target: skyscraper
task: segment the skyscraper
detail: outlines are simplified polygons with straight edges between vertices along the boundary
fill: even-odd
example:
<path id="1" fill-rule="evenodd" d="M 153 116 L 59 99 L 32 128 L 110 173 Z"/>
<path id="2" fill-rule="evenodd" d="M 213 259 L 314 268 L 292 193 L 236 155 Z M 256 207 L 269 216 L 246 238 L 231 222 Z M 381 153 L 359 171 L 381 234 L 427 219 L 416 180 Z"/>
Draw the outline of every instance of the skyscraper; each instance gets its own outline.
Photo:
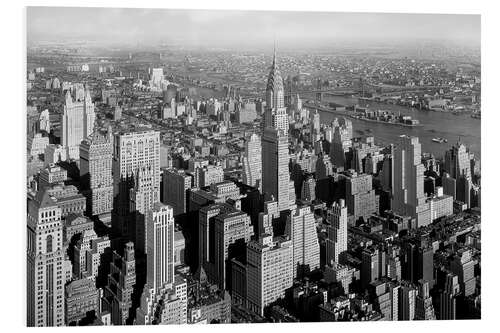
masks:
<path id="1" fill-rule="evenodd" d="M 136 185 L 139 170 L 143 170 L 143 174 L 148 176 L 143 178 L 148 187 L 151 192 L 149 202 L 158 202 L 160 197 L 160 141 L 159 132 L 149 130 L 144 131 L 132 132 L 123 132 L 115 134 L 114 143 L 114 148 L 113 169 L 115 202 L 114 207 L 113 228 L 120 234 L 124 236 L 132 236 L 135 231 L 129 218 L 131 201 L 130 192 Z"/>
<path id="2" fill-rule="evenodd" d="M 108 284 L 104 290 L 104 310 L 110 311 L 113 325 L 124 325 L 127 323 L 132 305 L 132 295 L 134 287 L 136 283 L 136 268 L 134 246 L 133 242 L 128 242 L 125 246 L 123 257 L 116 252 L 113 252 L 113 257 L 110 268 L 110 272 L 108 276 Z"/>
<path id="3" fill-rule="evenodd" d="M 374 282 L 378 279 L 379 275 L 379 249 L 373 246 L 363 249 L 361 257 L 361 287 L 366 288 L 370 283 Z"/>
<path id="4" fill-rule="evenodd" d="M 174 280 L 174 223 L 173 210 L 170 206 L 157 202 L 149 212 L 146 219 L 147 245 L 147 285 L 157 291 L 167 284 L 172 284 Z"/>
<path id="5" fill-rule="evenodd" d="M 211 273 L 207 272 L 210 281 L 217 284 L 221 290 L 225 289 L 230 290 L 231 277 L 227 277 L 227 271 L 226 266 L 231 258 L 241 256 L 244 252 L 245 244 L 249 242 L 254 233 L 253 228 L 250 221 L 250 217 L 245 213 L 240 211 L 233 211 L 216 216 L 214 220 L 214 269 Z"/>
<path id="6" fill-rule="evenodd" d="M 316 198 L 316 182 L 313 176 L 309 175 L 304 181 L 302 185 L 301 195 L 301 199 L 306 202 L 311 202 L 315 200 Z"/>
<path id="7" fill-rule="evenodd" d="M 431 217 L 429 205 L 426 201 L 424 190 L 424 167 L 421 161 L 421 146 L 417 137 L 411 137 L 404 135 L 400 135 L 398 143 L 395 148 L 394 165 L 394 183 L 393 187 L 394 195 L 392 198 L 392 210 L 396 213 L 402 215 L 410 216 L 416 219 L 417 227 L 425 226 L 431 223 Z"/>
<path id="8" fill-rule="evenodd" d="M 158 202 L 159 197 L 154 196 L 159 192 L 155 182 L 155 170 L 153 170 L 152 166 L 145 166 L 139 168 L 136 174 L 134 186 L 130 191 L 130 211 L 135 223 L 135 237 L 133 238 L 137 249 L 139 249 L 141 253 L 147 253 L 146 224 L 146 217 L 150 210 L 153 209 L 154 204 Z"/>
<path id="9" fill-rule="evenodd" d="M 451 177 L 456 179 L 460 176 L 471 177 L 473 170 L 471 170 L 471 160 L 473 159 L 473 155 L 471 154 L 463 143 L 458 142 L 452 146 L 450 150 L 446 151 L 445 154 L 444 169 L 449 173 Z"/>
<path id="10" fill-rule="evenodd" d="M 320 126 L 320 115 L 316 109 L 315 111 L 310 118 L 312 118 L 311 125 L 311 141 L 314 142 L 318 141 L 321 137 Z"/>
<path id="11" fill-rule="evenodd" d="M 63 236 L 61 218 L 61 209 L 57 204 L 56 200 L 45 191 L 39 191 L 34 199 L 28 201 L 27 232 L 27 325 L 31 327 L 36 326 L 63 326 L 65 312 L 63 263 L 64 255 L 62 243 Z"/>
<path id="12" fill-rule="evenodd" d="M 273 240 L 273 235 L 265 234 L 260 237 L 258 241 L 254 240 L 250 241 L 247 245 L 247 255 L 246 259 L 247 263 L 247 308 L 252 311 L 262 316 L 264 313 L 265 306 L 280 298 L 285 296 L 285 290 L 292 286 L 293 282 L 293 245 L 291 240 L 280 238 Z"/>
<path id="13" fill-rule="evenodd" d="M 67 156 L 74 159 L 79 159 L 79 149 L 80 143 L 92 133 L 94 129 L 95 114 L 94 109 L 94 105 L 91 99 L 90 92 L 87 88 L 83 101 L 73 100 L 69 91 L 67 90 L 64 108 L 62 115 L 61 126 L 62 126 L 61 139 L 62 146 L 65 148 Z"/>
<path id="14" fill-rule="evenodd" d="M 265 170 L 262 175 L 262 192 L 269 197 L 273 196 L 278 202 L 280 212 L 291 208 L 295 201 L 295 192 L 293 183 L 290 179 L 289 167 L 288 136 L 284 131 L 271 128 L 265 128 L 262 142 L 262 170 Z"/>
<path id="15" fill-rule="evenodd" d="M 293 184 L 290 180 L 290 175 L 288 166 L 289 162 L 288 139 L 288 117 L 284 103 L 284 84 L 277 66 L 275 52 L 271 69 L 268 78 L 266 90 L 266 107 L 263 124 L 262 151 L 262 170 L 265 170 L 262 175 L 262 191 L 269 197 L 274 197 L 278 202 L 280 212 L 289 209 L 295 201 L 295 192 Z"/>
<path id="16" fill-rule="evenodd" d="M 450 272 L 446 277 L 444 288 L 440 295 L 440 299 L 439 318 L 437 319 L 444 320 L 456 320 L 456 306 L 457 296 L 460 291 L 460 287 L 458 277 Z"/>
<path id="17" fill-rule="evenodd" d="M 346 118 L 342 118 L 338 119 L 336 118 L 332 124 L 333 132 L 333 136 L 332 141 L 330 144 L 330 152 L 329 154 L 332 162 L 335 166 L 344 168 L 348 166 L 348 162 L 345 154 L 351 146 L 352 142 L 351 142 L 353 134 L 352 129 L 352 122 Z"/>
<path id="18" fill-rule="evenodd" d="M 367 221 L 369 216 L 374 213 L 378 212 L 379 206 L 379 198 L 372 186 L 372 175 L 366 174 L 359 174 L 355 171 L 350 169 L 342 175 L 346 180 L 346 202 L 349 214 L 353 215 L 355 221 L 361 218 L 365 221 Z"/>
<path id="19" fill-rule="evenodd" d="M 96 131 L 80 144 L 80 178 L 84 195 L 87 197 L 87 211 L 92 215 L 100 215 L 110 213 L 112 209 L 113 199 L 113 188 L 112 167 L 113 157 L 112 134 L 110 129 L 106 135 Z"/>
<path id="20" fill-rule="evenodd" d="M 276 60 L 276 52 L 274 52 L 273 61 L 268 78 L 266 89 L 266 109 L 264 114 L 263 129 L 270 128 L 280 129 L 287 133 L 289 128 L 288 117 L 284 101 L 284 84 Z"/>
<path id="21" fill-rule="evenodd" d="M 415 320 L 415 311 L 417 290 L 414 286 L 408 283 L 405 283 L 400 286 L 398 296 L 398 305 L 399 311 L 398 316 L 398 320 Z"/>
<path id="22" fill-rule="evenodd" d="M 347 217 L 348 213 L 344 200 L 340 199 L 339 203 L 334 202 L 331 208 L 327 212 L 327 221 L 329 224 L 327 228 L 326 251 L 326 263 L 330 264 L 331 262 L 340 263 L 340 258 L 341 254 L 347 251 Z"/>
<path id="23" fill-rule="evenodd" d="M 171 169 L 167 169 L 163 171 L 162 179 L 163 177 L 163 202 L 169 205 L 173 208 L 174 216 L 181 214 L 186 213 L 187 209 L 187 191 L 193 186 L 193 182 L 192 175 L 188 174 L 183 170 Z"/>
<path id="24" fill-rule="evenodd" d="M 250 186 L 257 187 L 260 191 L 262 188 L 262 145 L 260 136 L 254 133 L 250 137 L 245 143 L 245 152 L 243 158 L 243 183 L 244 183 Z"/>
<path id="25" fill-rule="evenodd" d="M 300 207 L 297 207 L 287 219 L 286 229 L 286 233 L 292 241 L 293 249 L 292 258 L 293 256 L 294 273 L 294 277 L 298 276 L 301 269 L 306 266 L 311 270 L 311 271 L 320 267 L 320 252 L 317 232 L 315 223 L 314 214 L 309 206 L 304 206 Z"/>

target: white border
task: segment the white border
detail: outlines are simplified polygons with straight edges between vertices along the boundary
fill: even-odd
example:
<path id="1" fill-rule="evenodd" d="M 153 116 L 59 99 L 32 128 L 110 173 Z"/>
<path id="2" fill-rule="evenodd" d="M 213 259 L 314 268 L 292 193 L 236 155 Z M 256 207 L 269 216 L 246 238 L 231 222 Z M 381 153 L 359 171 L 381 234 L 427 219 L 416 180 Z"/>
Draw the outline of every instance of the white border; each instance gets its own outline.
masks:
<path id="1" fill-rule="evenodd" d="M 499 185 L 500 162 L 498 144 L 498 135 L 500 120 L 498 80 L 500 79 L 498 64 L 500 57 L 498 50 L 500 28 L 499 24 L 498 7 L 494 1 L 421 0 L 417 1 L 362 0 L 352 1 L 288 1 L 274 2 L 263 0 L 250 0 L 243 3 L 232 0 L 188 1 L 118 0 L 26 1 L 4 3 L 1 11 L 2 37 L 2 103 L 0 112 L 2 121 L 2 161 L 1 165 L 2 227 L 2 266 L 2 296 L 0 317 L 5 328 L 25 329 L 25 271 L 26 261 L 24 244 L 26 211 L 25 186 L 25 118 L 25 67 L 26 59 L 25 40 L 26 22 L 24 6 L 77 6 L 155 8 L 288 10 L 365 12 L 482 14 L 482 103 L 483 107 L 482 132 L 483 213 L 482 296 L 482 321 L 428 322 L 331 323 L 264 325 L 260 324 L 238 325 L 228 325 L 151 327 L 147 329 L 195 332 L 201 329 L 209 331 L 256 330 L 298 331 L 309 330 L 345 330 L 354 331 L 373 330 L 396 331 L 422 331 L 430 329 L 475 331 L 494 327 L 498 309 L 495 304 L 498 299 L 499 263 L 496 245 L 499 233 L 499 221 L 495 217 Z M 136 330 L 141 327 L 98 327 L 107 331 Z"/>

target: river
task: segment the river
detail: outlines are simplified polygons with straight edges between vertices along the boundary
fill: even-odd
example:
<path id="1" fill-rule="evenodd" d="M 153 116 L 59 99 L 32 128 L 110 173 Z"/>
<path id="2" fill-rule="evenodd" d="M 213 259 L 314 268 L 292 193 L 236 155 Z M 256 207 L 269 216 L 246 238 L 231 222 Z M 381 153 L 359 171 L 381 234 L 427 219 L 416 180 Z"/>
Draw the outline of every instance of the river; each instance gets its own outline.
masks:
<path id="1" fill-rule="evenodd" d="M 417 136 L 422 146 L 422 152 L 432 153 L 437 157 L 444 157 L 444 152 L 459 140 L 466 145 L 475 156 L 480 160 L 481 150 L 481 119 L 470 118 L 470 114 L 457 115 L 447 112 L 425 111 L 402 106 L 377 103 L 372 103 L 369 108 L 388 110 L 410 116 L 415 119 L 418 119 L 423 126 L 417 127 L 404 127 L 379 123 L 372 123 L 349 118 L 353 124 L 353 136 L 374 136 L 375 141 L 383 144 L 396 142 L 399 135 L 404 134 L 412 136 Z M 351 105 L 359 103 L 357 98 L 326 95 L 322 98 L 324 102 L 332 102 L 343 105 Z M 336 117 L 340 116 L 336 114 L 322 111 L 320 113 L 320 119 L 322 123 L 330 123 Z M 436 143 L 431 140 L 436 137 L 441 137 L 447 139 L 448 143 Z M 370 133 L 359 134 L 359 130 L 365 131 L 371 129 Z"/>

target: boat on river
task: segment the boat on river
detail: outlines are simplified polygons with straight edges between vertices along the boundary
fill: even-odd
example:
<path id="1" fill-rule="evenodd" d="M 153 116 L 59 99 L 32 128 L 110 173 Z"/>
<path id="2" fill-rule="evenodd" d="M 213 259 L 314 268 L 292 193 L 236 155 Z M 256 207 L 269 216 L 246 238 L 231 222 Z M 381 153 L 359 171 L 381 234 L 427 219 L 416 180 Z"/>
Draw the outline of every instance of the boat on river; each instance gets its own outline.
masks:
<path id="1" fill-rule="evenodd" d="M 439 137 L 435 138 L 433 138 L 432 141 L 436 143 L 447 143 L 448 141 L 447 139 Z"/>

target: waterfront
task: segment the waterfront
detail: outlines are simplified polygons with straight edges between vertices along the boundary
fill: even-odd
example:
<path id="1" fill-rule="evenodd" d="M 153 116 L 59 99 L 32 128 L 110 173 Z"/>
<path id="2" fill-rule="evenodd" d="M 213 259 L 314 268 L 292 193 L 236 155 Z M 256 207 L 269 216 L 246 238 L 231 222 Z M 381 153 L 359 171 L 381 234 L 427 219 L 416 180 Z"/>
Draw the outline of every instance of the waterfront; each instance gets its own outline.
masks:
<path id="1" fill-rule="evenodd" d="M 419 120 L 423 126 L 417 127 L 400 127 L 389 124 L 377 123 L 371 123 L 351 118 L 355 136 L 365 136 L 369 135 L 375 137 L 376 142 L 384 143 L 396 142 L 398 135 L 405 134 L 418 137 L 422 145 L 422 151 L 431 153 L 438 157 L 443 157 L 444 151 L 448 149 L 460 139 L 475 155 L 479 160 L 481 155 L 480 147 L 481 139 L 481 119 L 472 118 L 469 114 L 455 115 L 451 113 L 421 110 L 395 105 L 389 105 L 377 103 L 369 106 L 375 109 L 382 109 L 403 114 Z M 326 102 L 332 102 L 343 105 L 350 105 L 357 104 L 357 98 L 325 95 L 323 99 Z M 322 123 L 330 123 L 339 114 L 321 111 L 320 115 Z M 436 137 L 446 138 L 449 142 L 440 144 L 431 141 Z M 358 131 L 364 131 L 365 135 L 360 135 Z M 371 133 L 366 133 L 367 128 L 371 130 Z"/>

